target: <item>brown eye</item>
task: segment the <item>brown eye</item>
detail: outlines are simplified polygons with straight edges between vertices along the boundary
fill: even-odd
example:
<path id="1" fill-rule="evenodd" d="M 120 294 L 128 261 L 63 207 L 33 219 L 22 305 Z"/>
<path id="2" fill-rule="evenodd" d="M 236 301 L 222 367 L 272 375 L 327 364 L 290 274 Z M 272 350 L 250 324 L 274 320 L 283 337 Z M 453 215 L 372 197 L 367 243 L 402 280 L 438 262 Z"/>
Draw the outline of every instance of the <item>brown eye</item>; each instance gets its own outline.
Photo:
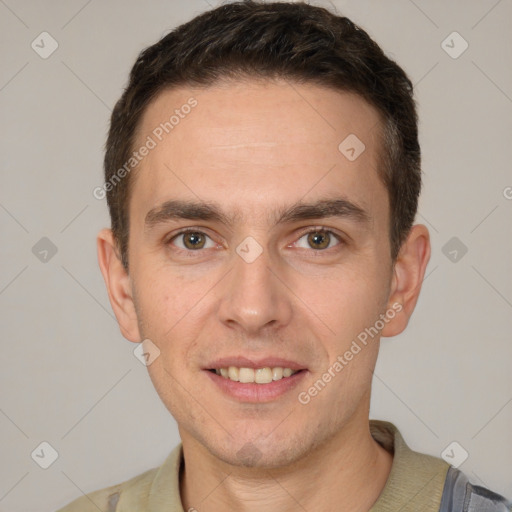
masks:
<path id="1" fill-rule="evenodd" d="M 294 245 L 301 248 L 319 251 L 329 249 L 342 243 L 342 239 L 330 230 L 324 229 L 315 229 L 308 232 L 304 233 Z"/>
<path id="2" fill-rule="evenodd" d="M 202 249 L 207 249 L 215 246 L 215 243 L 211 240 L 209 236 L 202 232 L 190 230 L 179 233 L 168 242 L 182 250 L 195 251 Z"/>
<path id="3" fill-rule="evenodd" d="M 182 234 L 185 247 L 192 250 L 197 249 L 203 248 L 205 244 L 205 237 L 201 233 L 197 232 L 189 232 Z"/>
<path id="4" fill-rule="evenodd" d="M 317 231 L 315 232 L 310 232 L 308 235 L 308 242 L 311 247 L 315 249 L 324 249 L 328 247 L 331 239 L 330 234 L 324 231 Z"/>

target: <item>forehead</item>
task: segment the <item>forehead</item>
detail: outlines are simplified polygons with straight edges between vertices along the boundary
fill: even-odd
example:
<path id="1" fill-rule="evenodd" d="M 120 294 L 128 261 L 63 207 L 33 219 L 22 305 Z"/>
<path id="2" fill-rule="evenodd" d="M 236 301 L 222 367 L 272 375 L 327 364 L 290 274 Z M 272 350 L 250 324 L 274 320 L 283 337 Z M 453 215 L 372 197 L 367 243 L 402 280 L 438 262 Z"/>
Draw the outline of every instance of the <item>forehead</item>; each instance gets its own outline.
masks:
<path id="1" fill-rule="evenodd" d="M 322 86 L 284 81 L 245 81 L 223 82 L 207 88 L 180 87 L 162 92 L 147 107 L 139 127 L 137 148 L 150 140 L 152 148 L 138 166 L 133 177 L 132 197 L 145 211 L 173 197 L 222 201 L 240 212 L 241 201 L 255 214 L 271 201 L 281 205 L 288 197 L 320 194 L 324 196 L 335 188 L 342 193 L 346 191 L 359 196 L 359 203 L 372 202 L 376 193 L 387 196 L 376 170 L 379 159 L 381 126 L 377 111 L 356 94 L 337 91 Z"/>

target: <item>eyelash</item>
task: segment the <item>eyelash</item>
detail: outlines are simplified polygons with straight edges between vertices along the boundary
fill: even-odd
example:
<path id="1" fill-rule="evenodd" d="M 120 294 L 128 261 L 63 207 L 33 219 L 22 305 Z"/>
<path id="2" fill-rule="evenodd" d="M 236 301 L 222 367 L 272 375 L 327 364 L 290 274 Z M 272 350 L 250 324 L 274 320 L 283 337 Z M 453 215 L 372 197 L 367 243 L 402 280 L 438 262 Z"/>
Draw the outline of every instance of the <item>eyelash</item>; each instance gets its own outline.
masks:
<path id="1" fill-rule="evenodd" d="M 320 233 L 332 235 L 338 242 L 334 247 L 337 247 L 345 243 L 342 237 L 333 231 L 322 227 L 317 227 L 313 228 L 310 228 L 304 231 L 302 231 L 296 241 L 311 233 Z M 172 241 L 185 234 L 190 233 L 198 233 L 207 237 L 211 239 L 211 237 L 203 231 L 192 227 L 190 228 L 186 228 L 180 231 L 167 240 L 166 245 L 171 245 Z M 184 249 L 177 247 L 175 249 L 179 252 L 184 252 L 191 256 L 196 252 L 202 252 L 202 249 L 194 250 Z M 328 247 L 330 248 L 316 250 L 311 248 L 309 250 L 313 251 L 316 253 L 324 253 L 333 249 L 333 247 Z"/>

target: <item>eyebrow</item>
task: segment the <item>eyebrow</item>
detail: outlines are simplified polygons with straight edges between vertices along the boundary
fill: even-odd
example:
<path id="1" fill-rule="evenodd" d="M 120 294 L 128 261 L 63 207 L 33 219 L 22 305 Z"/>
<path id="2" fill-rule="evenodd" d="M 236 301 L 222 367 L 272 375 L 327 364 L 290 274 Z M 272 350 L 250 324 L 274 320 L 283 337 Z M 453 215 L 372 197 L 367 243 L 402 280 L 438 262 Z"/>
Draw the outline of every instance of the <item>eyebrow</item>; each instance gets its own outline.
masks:
<path id="1" fill-rule="evenodd" d="M 344 198 L 335 198 L 333 199 L 323 199 L 310 203 L 304 203 L 300 201 L 286 208 L 270 212 L 269 220 L 277 224 L 284 224 L 304 220 L 309 220 L 333 217 L 344 218 L 361 223 L 368 223 L 371 217 L 362 207 Z M 169 221 L 182 219 L 206 221 L 216 221 L 231 227 L 242 217 L 239 213 L 230 216 L 226 215 L 216 203 L 178 200 L 169 200 L 149 211 L 145 218 L 145 229 L 150 229 L 158 225 Z"/>

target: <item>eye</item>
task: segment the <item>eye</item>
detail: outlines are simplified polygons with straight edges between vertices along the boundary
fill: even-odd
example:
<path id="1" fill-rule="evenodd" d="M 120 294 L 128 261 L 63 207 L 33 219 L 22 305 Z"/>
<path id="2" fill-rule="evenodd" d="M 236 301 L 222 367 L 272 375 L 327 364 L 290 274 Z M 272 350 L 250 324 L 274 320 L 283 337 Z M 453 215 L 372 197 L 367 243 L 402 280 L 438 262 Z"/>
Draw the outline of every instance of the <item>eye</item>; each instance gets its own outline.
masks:
<path id="1" fill-rule="evenodd" d="M 339 245 L 341 241 L 340 238 L 331 231 L 323 229 L 315 229 L 309 231 L 302 235 L 296 243 L 298 247 L 307 249 L 324 250 L 328 249 L 336 245 Z M 301 240 L 305 240 L 305 242 L 301 244 Z"/>
<path id="2" fill-rule="evenodd" d="M 294 245 L 301 248 L 310 249 L 314 249 L 318 251 L 326 250 L 340 244 L 343 241 L 332 231 L 321 228 L 317 228 L 301 234 L 302 235 Z M 169 239 L 168 243 L 175 246 L 180 249 L 186 251 L 195 251 L 216 247 L 215 243 L 208 235 L 201 231 L 193 229 L 187 229 L 180 232 Z"/>
<path id="3" fill-rule="evenodd" d="M 181 232 L 171 238 L 168 243 L 172 243 L 174 245 L 183 250 L 191 251 L 215 247 L 215 244 L 211 238 L 203 232 L 189 229 Z M 211 243 L 208 246 L 208 240 Z"/>

